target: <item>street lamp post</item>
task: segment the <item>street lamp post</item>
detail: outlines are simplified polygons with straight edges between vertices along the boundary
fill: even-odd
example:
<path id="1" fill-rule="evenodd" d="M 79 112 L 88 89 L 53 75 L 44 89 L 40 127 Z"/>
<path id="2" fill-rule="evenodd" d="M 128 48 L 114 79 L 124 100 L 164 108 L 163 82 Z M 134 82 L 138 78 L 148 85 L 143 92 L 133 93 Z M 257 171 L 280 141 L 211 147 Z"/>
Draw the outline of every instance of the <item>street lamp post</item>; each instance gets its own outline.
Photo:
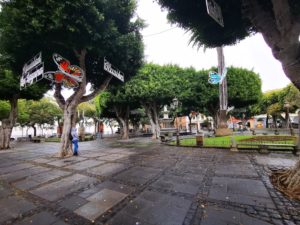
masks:
<path id="1" fill-rule="evenodd" d="M 175 109 L 175 113 L 176 127 L 177 128 L 176 133 L 176 145 L 178 146 L 180 145 L 179 134 L 178 117 L 177 119 L 178 114 L 177 113 L 179 112 L 177 112 L 179 104 L 179 102 L 177 98 L 175 97 L 173 100 L 173 104 Z"/>

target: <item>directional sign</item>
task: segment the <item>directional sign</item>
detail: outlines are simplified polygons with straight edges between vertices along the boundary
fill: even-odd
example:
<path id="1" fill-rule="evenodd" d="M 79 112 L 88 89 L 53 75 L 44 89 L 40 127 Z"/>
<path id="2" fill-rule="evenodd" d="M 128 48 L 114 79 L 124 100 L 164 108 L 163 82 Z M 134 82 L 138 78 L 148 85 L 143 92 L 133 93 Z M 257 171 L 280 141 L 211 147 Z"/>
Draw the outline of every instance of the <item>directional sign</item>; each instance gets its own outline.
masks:
<path id="1" fill-rule="evenodd" d="M 112 67 L 111 63 L 109 62 L 104 58 L 104 70 L 106 71 L 117 78 L 123 82 L 124 82 L 124 75 L 122 71 L 121 73 L 121 71 L 117 69 Z"/>
<path id="2" fill-rule="evenodd" d="M 44 70 L 44 64 L 42 61 L 42 56 L 41 52 L 39 53 L 26 63 L 24 65 L 22 70 L 22 74 L 20 82 L 20 88 L 21 90 L 37 82 L 43 78 Z"/>
<path id="3" fill-rule="evenodd" d="M 223 17 L 222 16 L 222 12 L 220 6 L 213 0 L 206 0 L 207 11 L 208 13 L 217 23 L 223 27 L 224 27 Z"/>
<path id="4" fill-rule="evenodd" d="M 208 82 L 212 84 L 219 84 L 220 82 L 221 77 L 217 72 L 211 71 L 209 73 L 209 77 Z"/>

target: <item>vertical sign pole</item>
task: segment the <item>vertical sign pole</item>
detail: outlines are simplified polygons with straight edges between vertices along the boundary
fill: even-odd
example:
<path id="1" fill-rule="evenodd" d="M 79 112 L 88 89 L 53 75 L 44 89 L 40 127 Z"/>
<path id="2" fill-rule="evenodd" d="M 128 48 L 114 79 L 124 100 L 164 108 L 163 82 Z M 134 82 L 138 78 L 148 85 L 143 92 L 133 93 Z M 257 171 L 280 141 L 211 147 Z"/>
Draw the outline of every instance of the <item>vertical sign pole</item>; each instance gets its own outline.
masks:
<path id="1" fill-rule="evenodd" d="M 227 128 L 227 124 L 226 117 L 228 104 L 227 87 L 227 81 L 226 76 L 221 83 L 219 85 L 219 97 L 220 109 L 219 124 L 219 128 Z M 222 45 L 221 47 L 217 47 L 218 63 L 218 72 L 219 74 L 223 74 L 225 66 L 225 62 L 223 50 L 223 49 Z"/>

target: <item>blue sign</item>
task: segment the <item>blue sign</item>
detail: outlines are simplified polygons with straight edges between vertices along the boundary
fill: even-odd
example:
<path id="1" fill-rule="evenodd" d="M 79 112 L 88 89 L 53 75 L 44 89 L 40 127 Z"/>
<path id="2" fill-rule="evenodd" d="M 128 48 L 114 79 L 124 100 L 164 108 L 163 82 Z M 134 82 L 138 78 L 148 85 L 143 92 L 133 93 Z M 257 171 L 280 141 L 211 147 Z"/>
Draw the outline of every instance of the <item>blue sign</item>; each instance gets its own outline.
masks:
<path id="1" fill-rule="evenodd" d="M 219 84 L 221 79 L 221 77 L 217 72 L 211 71 L 210 70 L 209 75 L 208 82 L 211 84 Z"/>

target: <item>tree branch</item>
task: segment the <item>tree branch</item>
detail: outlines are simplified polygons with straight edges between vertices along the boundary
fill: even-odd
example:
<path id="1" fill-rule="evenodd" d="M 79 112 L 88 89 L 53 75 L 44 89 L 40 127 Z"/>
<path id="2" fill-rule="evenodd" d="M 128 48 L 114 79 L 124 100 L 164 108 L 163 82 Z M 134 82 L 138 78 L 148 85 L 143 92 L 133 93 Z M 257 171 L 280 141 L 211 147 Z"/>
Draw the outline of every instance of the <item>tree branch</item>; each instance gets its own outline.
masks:
<path id="1" fill-rule="evenodd" d="M 112 75 L 110 75 L 110 76 L 106 78 L 104 82 L 95 90 L 90 94 L 85 96 L 82 96 L 81 100 L 80 98 L 80 102 L 84 102 L 88 101 L 92 99 L 96 96 L 102 91 L 106 89 L 110 82 L 112 78 Z"/>
<path id="2" fill-rule="evenodd" d="M 272 0 L 273 8 L 273 10 L 277 26 L 277 28 L 281 34 L 281 35 L 285 35 L 292 27 L 292 21 L 290 8 L 289 1 L 285 0 Z"/>
<path id="3" fill-rule="evenodd" d="M 61 93 L 62 86 L 60 85 L 62 84 L 57 84 L 59 83 L 55 84 L 55 89 L 54 96 L 60 108 L 63 110 L 65 105 L 65 100 Z"/>

